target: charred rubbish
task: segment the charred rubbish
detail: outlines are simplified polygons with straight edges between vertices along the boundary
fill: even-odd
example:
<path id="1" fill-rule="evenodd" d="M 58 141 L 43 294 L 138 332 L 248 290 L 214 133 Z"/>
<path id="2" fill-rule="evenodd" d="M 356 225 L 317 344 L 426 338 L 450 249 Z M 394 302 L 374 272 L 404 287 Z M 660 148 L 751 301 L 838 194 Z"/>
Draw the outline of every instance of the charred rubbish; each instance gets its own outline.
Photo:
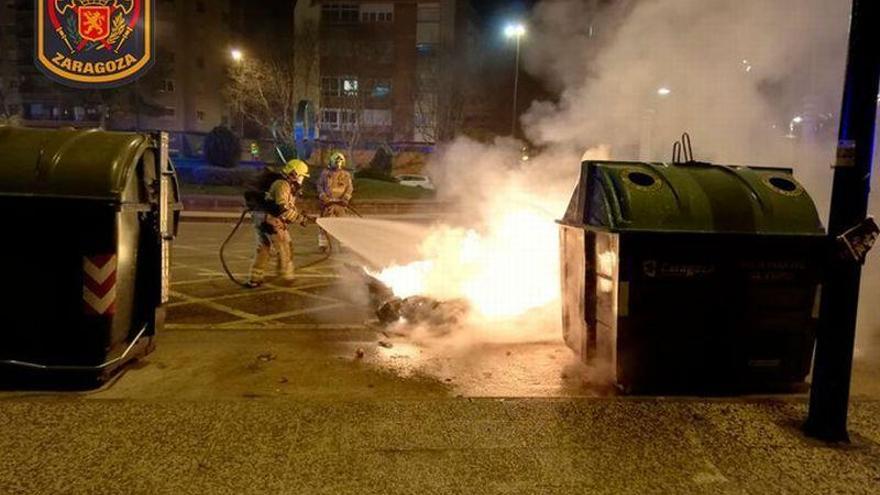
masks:
<path id="1" fill-rule="evenodd" d="M 379 321 L 385 326 L 401 322 L 412 325 L 425 325 L 442 332 L 447 331 L 463 322 L 470 309 L 466 301 L 462 300 L 456 300 L 444 301 L 429 297 L 417 295 L 404 298 L 397 297 L 388 286 L 359 267 L 348 265 L 347 269 L 363 280 L 367 287 L 369 296 L 369 301 Z"/>
<path id="2" fill-rule="evenodd" d="M 376 311 L 376 315 L 383 324 L 389 325 L 401 321 L 415 325 L 426 325 L 437 328 L 451 328 L 461 323 L 469 311 L 469 305 L 463 300 L 442 301 L 423 296 L 413 296 L 405 298 L 393 298 L 380 305 Z"/>

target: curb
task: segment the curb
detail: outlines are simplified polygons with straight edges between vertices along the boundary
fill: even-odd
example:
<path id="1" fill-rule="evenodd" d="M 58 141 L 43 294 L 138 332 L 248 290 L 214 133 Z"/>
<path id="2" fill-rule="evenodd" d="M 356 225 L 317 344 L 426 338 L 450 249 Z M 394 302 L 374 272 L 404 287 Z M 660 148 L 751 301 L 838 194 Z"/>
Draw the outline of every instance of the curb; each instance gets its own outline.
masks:
<path id="1" fill-rule="evenodd" d="M 181 214 L 179 221 L 189 223 L 234 223 L 238 221 L 241 215 L 241 211 L 236 212 L 230 211 L 194 211 L 184 210 Z M 412 221 L 432 221 L 442 218 L 442 215 L 438 213 L 417 213 L 389 214 L 376 213 L 363 215 L 365 218 L 381 220 Z M 246 217 L 246 222 L 250 223 L 250 213 Z"/>
<path id="2" fill-rule="evenodd" d="M 393 217 L 414 215 L 418 217 L 437 217 L 445 215 L 454 209 L 454 203 L 437 201 L 395 201 L 377 201 L 353 202 L 352 206 L 363 216 L 376 217 Z M 242 198 L 235 196 L 186 195 L 181 198 L 184 208 L 183 218 L 203 218 L 207 221 L 214 221 L 232 216 L 237 219 L 245 206 Z M 318 201 L 314 199 L 306 199 L 299 203 L 306 214 L 317 216 L 320 212 Z"/>

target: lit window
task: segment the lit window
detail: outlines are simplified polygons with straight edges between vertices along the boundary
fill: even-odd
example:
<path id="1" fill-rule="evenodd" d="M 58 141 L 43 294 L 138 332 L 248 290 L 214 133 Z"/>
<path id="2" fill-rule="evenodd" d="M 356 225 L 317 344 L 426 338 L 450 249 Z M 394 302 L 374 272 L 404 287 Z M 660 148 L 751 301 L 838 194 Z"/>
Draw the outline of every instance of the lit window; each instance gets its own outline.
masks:
<path id="1" fill-rule="evenodd" d="M 358 92 L 358 80 L 353 78 L 348 79 L 343 79 L 343 90 L 346 95 L 356 95 Z"/>

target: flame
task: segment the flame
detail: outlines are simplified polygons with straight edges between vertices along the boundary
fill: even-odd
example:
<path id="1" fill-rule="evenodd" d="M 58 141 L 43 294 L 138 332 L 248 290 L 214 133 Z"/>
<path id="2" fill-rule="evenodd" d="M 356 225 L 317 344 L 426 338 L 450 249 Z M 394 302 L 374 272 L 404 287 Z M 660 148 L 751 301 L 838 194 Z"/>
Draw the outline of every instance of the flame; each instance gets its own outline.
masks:
<path id="1" fill-rule="evenodd" d="M 406 265 L 388 267 L 373 275 L 391 288 L 398 297 L 424 295 L 443 300 L 466 299 L 478 316 L 490 321 L 507 319 L 523 315 L 533 309 L 545 306 L 560 298 L 559 264 L 559 236 L 553 215 L 536 207 L 524 206 L 509 211 L 498 211 L 488 223 L 489 227 L 483 232 L 446 226 L 437 226 L 422 244 L 419 250 L 425 259 Z"/>
<path id="2" fill-rule="evenodd" d="M 475 323 L 497 323 L 486 328 L 501 329 L 499 322 L 511 323 L 515 333 L 525 333 L 524 315 L 532 316 L 558 314 L 557 308 L 561 299 L 559 231 L 555 221 L 562 216 L 576 178 L 541 176 L 549 170 L 559 170 L 554 161 L 573 158 L 564 154 L 533 157 L 518 173 L 500 165 L 495 154 L 472 146 L 463 146 L 453 163 L 470 163 L 468 171 L 479 170 L 484 172 L 463 180 L 482 186 L 473 195 L 478 197 L 472 213 L 482 221 L 480 229 L 467 229 L 441 225 L 434 227 L 418 249 L 422 260 L 410 264 L 389 266 L 372 275 L 384 283 L 399 297 L 422 295 L 442 300 L 461 299 L 468 301 L 472 310 L 471 317 Z M 607 144 L 588 149 L 581 157 L 585 160 L 608 160 L 611 150 Z M 549 320 L 542 320 L 538 326 L 546 327 Z M 617 261 L 609 258 L 606 262 L 613 266 Z"/>

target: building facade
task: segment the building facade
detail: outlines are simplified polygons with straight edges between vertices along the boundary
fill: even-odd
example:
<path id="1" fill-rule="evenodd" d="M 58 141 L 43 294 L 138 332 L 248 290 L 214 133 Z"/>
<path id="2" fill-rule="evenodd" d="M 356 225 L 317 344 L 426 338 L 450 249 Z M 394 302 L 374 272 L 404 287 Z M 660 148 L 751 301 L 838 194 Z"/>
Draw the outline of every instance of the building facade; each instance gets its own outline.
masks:
<path id="1" fill-rule="evenodd" d="M 319 119 L 322 140 L 347 148 L 368 147 L 385 143 L 431 144 L 444 139 L 452 132 L 465 107 L 461 97 L 467 83 L 464 75 L 475 37 L 473 14 L 466 0 L 333 1 L 325 0 L 304 0 L 297 7 L 297 15 L 317 19 L 319 32 L 317 47 L 297 47 L 297 51 L 308 50 L 319 59 L 317 75 Z"/>

